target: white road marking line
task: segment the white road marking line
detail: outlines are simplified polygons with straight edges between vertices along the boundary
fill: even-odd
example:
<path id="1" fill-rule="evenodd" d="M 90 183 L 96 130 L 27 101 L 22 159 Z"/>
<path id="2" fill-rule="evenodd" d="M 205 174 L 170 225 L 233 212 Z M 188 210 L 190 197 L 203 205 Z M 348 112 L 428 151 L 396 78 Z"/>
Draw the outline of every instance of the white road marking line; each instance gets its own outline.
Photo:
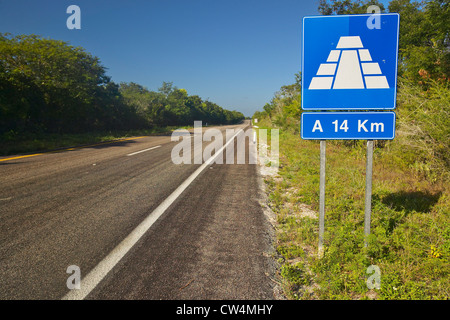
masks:
<path id="1" fill-rule="evenodd" d="M 144 152 L 148 151 L 161 147 L 161 145 L 157 146 L 150 148 L 139 151 L 133 153 L 127 154 L 127 156 L 131 156 Z"/>
<path id="2" fill-rule="evenodd" d="M 223 152 L 229 144 L 233 142 L 235 137 L 244 130 L 240 129 L 221 149 L 207 160 L 193 173 L 167 198 L 151 213 L 120 243 L 95 267 L 81 280 L 81 289 L 73 289 L 66 294 L 61 300 L 81 300 L 85 298 L 104 278 L 127 253 L 140 239 L 167 209 L 183 192 L 197 177 L 198 175 L 214 161 L 216 157 L 223 155 Z"/>

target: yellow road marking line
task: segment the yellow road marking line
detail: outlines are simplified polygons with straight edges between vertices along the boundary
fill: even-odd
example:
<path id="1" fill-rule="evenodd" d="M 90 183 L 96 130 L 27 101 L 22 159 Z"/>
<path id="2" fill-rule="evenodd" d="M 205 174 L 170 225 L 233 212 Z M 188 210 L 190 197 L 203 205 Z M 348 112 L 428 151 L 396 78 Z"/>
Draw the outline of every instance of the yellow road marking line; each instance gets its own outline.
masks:
<path id="1" fill-rule="evenodd" d="M 0 159 L 0 162 L 18 159 L 26 158 L 45 154 L 52 153 L 59 153 L 59 152 L 75 150 L 80 149 L 87 148 L 100 145 L 114 143 L 123 141 L 140 139 L 145 137 L 146 136 L 142 136 L 138 137 L 128 138 L 116 140 L 113 141 L 103 142 L 95 144 L 77 147 L 63 149 L 59 150 L 51 151 L 40 153 L 33 154 L 20 156 L 2 159 Z"/>
<path id="2" fill-rule="evenodd" d="M 37 153 L 39 154 L 34 154 L 21 156 L 9 158 L 4 159 L 0 159 L 0 161 L 4 161 L 18 159 L 24 158 L 31 157 L 43 154 L 41 153 Z"/>

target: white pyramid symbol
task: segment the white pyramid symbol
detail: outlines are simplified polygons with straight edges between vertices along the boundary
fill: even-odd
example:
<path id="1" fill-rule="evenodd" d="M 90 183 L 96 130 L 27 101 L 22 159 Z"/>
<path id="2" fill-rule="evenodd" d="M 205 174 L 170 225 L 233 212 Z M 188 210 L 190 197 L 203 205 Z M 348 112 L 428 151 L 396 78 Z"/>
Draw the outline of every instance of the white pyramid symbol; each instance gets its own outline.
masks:
<path id="1" fill-rule="evenodd" d="M 364 49 L 361 40 L 359 36 L 341 36 L 336 48 L 338 50 L 331 50 L 326 62 L 321 64 L 317 72 L 316 77 L 313 77 L 309 86 L 309 90 L 316 89 L 381 89 L 390 88 L 385 76 L 383 76 L 380 68 L 378 62 L 373 62 L 368 49 Z"/>

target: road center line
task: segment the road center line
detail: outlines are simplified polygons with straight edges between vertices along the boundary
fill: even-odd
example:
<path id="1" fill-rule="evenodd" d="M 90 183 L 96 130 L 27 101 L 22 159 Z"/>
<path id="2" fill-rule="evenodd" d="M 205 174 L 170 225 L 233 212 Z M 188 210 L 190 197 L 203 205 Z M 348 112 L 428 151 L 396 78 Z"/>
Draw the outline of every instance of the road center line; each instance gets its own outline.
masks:
<path id="1" fill-rule="evenodd" d="M 148 151 L 161 147 L 161 145 L 157 146 L 146 149 L 132 153 L 126 155 L 128 156 L 131 156 L 144 152 Z"/>
<path id="2" fill-rule="evenodd" d="M 94 289 L 114 267 L 141 238 L 157 220 L 167 209 L 200 174 L 205 169 L 214 161 L 216 157 L 223 155 L 223 152 L 228 145 L 233 142 L 235 137 L 243 131 L 241 128 L 221 149 L 207 160 L 195 171 L 167 198 L 151 213 L 124 239 L 95 267 L 81 280 L 81 289 L 73 289 L 66 294 L 61 300 L 82 300 Z"/>

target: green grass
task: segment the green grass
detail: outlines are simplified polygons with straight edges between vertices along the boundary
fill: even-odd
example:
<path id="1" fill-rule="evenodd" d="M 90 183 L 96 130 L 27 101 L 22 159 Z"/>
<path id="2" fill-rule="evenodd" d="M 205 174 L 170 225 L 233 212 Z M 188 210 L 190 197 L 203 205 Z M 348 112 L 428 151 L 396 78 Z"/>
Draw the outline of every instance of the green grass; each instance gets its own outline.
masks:
<path id="1" fill-rule="evenodd" d="M 350 147 L 337 142 L 327 142 L 327 164 L 325 228 L 325 248 L 322 258 L 318 258 L 317 250 L 318 234 L 318 220 L 301 214 L 305 207 L 317 212 L 319 200 L 319 142 L 301 140 L 298 133 L 287 130 L 280 130 L 280 178 L 266 178 L 270 206 L 277 216 L 277 239 L 281 265 L 280 273 L 285 282 L 284 289 L 287 296 L 293 299 L 448 299 L 450 295 L 449 265 L 450 251 L 450 189 L 445 180 L 428 179 L 411 168 L 411 162 L 404 160 L 397 146 L 376 148 L 374 158 L 371 233 L 368 247 L 364 248 L 365 145 L 360 143 Z M 368 289 L 366 269 L 371 265 L 377 265 L 381 272 L 381 289 Z"/>
<path id="2" fill-rule="evenodd" d="M 152 135 L 166 133 L 179 128 L 177 127 L 155 127 L 151 129 L 120 131 L 94 132 L 74 134 L 38 133 L 20 133 L 10 132 L 3 134 L 0 138 L 0 156 L 46 151 L 76 146 L 93 144 L 121 139 L 136 136 Z"/>
<path id="3" fill-rule="evenodd" d="M 371 235 L 365 240 L 364 228 L 365 163 L 366 141 L 327 141 L 325 221 L 325 249 L 320 259 L 317 252 L 318 238 L 319 174 L 319 142 L 300 140 L 298 118 L 286 117 L 286 121 L 280 123 L 275 120 L 283 116 L 283 108 L 278 108 L 269 117 L 260 115 L 258 127 L 269 128 L 275 125 L 280 126 L 280 164 L 279 177 L 266 178 L 269 205 L 277 216 L 277 245 L 285 294 L 292 299 L 449 299 L 450 295 L 450 144 L 450 97 L 449 82 L 429 81 L 427 88 L 399 79 L 396 136 L 392 142 L 376 141 L 374 153 L 373 186 L 371 221 Z M 366 282 L 369 276 L 366 269 L 373 264 L 380 268 L 381 289 L 369 289 Z"/>

